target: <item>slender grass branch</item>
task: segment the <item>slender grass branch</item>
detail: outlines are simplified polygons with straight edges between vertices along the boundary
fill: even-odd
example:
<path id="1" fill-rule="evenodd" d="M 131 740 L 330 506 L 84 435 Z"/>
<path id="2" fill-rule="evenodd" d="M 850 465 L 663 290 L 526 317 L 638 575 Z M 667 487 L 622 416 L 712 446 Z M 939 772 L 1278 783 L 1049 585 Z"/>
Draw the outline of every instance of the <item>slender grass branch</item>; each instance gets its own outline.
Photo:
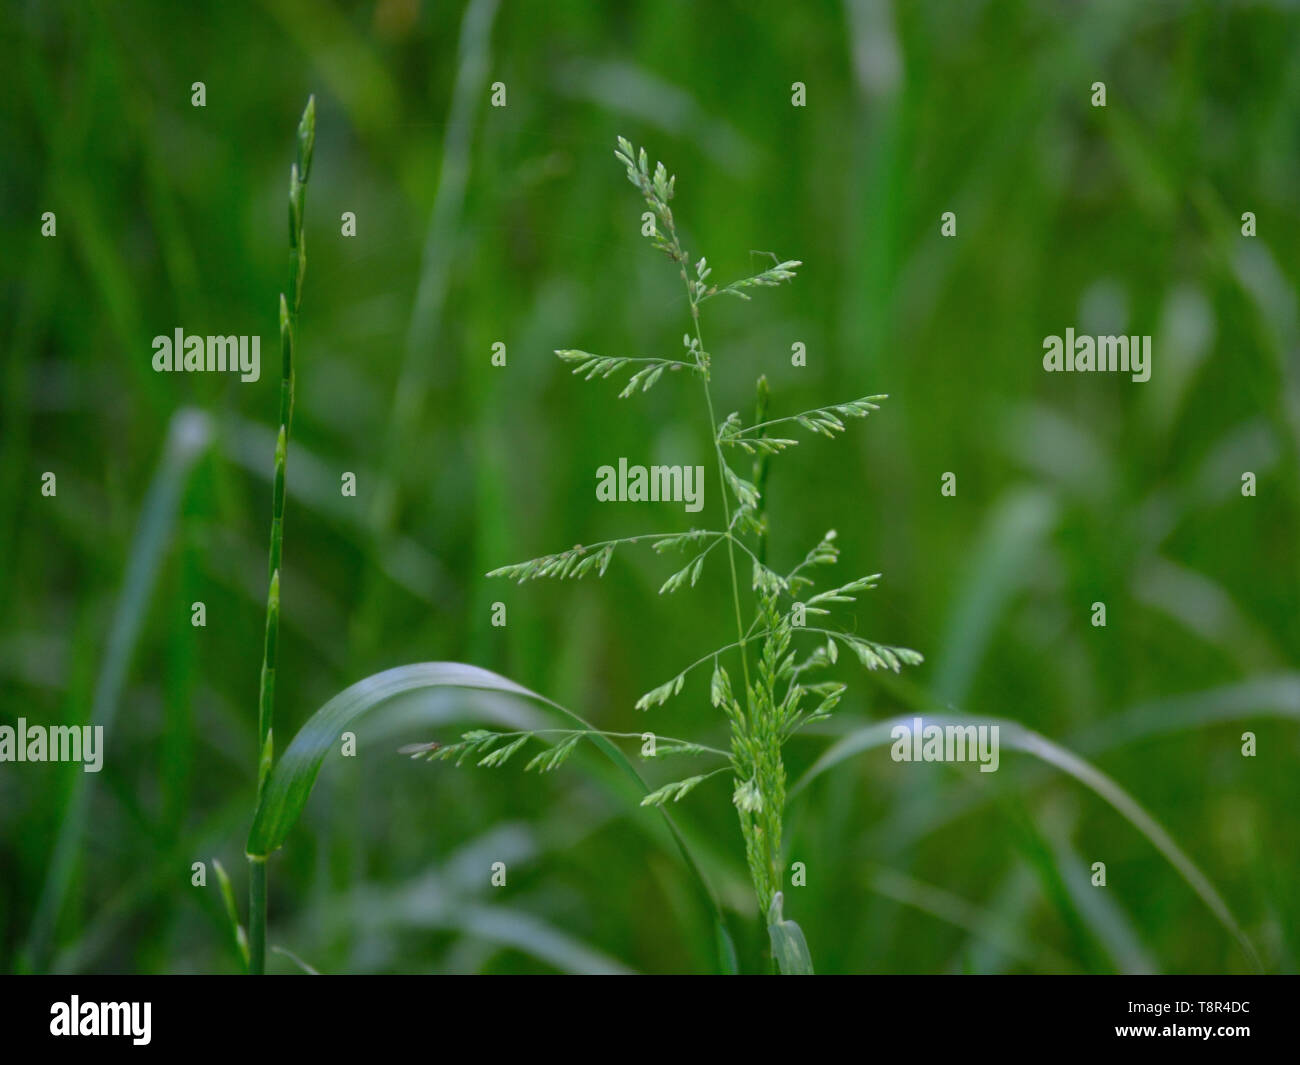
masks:
<path id="1" fill-rule="evenodd" d="M 667 227 L 669 233 L 671 256 L 678 265 L 680 276 L 686 288 L 696 343 L 692 350 L 701 377 L 709 424 L 710 438 L 713 442 L 718 473 L 725 528 L 731 530 L 732 518 L 728 493 L 727 469 L 718 440 L 718 427 L 710 388 L 709 357 L 705 348 L 701 330 L 698 287 L 691 281 L 688 271 L 689 260 L 680 242 L 671 210 L 667 206 L 667 197 L 660 197 L 651 184 L 642 190 L 648 201 L 654 205 Z M 742 661 L 742 668 L 747 691 L 750 684 L 745 632 L 740 603 L 739 584 L 735 562 L 734 539 L 728 531 L 728 554 L 732 599 Z"/>
<path id="2" fill-rule="evenodd" d="M 731 436 L 733 440 L 745 437 L 748 433 L 758 432 L 777 425 L 793 422 L 827 435 L 843 430 L 842 417 L 866 417 L 870 412 L 879 409 L 876 401 L 887 399 L 887 395 L 879 394 L 828 407 L 811 409 L 792 415 L 764 421 L 735 429 Z"/>
<path id="3" fill-rule="evenodd" d="M 633 536 L 601 541 L 587 545 L 578 544 L 567 550 L 496 568 L 488 573 L 487 577 L 506 577 L 522 584 L 526 581 L 545 577 L 564 578 L 579 578 L 594 570 L 599 576 L 603 574 L 617 547 L 644 542 L 649 543 L 658 551 L 712 537 L 725 537 L 727 532 L 711 530 L 691 530 L 684 533 L 641 534 Z"/>
<path id="4" fill-rule="evenodd" d="M 627 739 L 644 740 L 645 733 L 593 729 L 553 728 L 526 730 L 490 731 L 491 735 L 499 740 L 512 739 L 521 737 L 538 738 L 549 736 L 579 739 L 594 736 L 616 739 Z M 721 749 L 666 735 L 655 734 L 656 744 L 663 743 L 698 753 L 712 754 L 731 760 L 731 753 Z M 419 743 L 400 748 L 399 753 L 408 753 L 414 758 L 433 755 L 446 749 L 445 745 L 434 743 Z M 475 734 L 486 736 L 489 730 L 480 730 Z"/>
<path id="5" fill-rule="evenodd" d="M 846 631 L 815 626 L 799 625 L 790 625 L 788 615 L 781 619 L 783 627 L 775 627 L 753 632 L 755 625 L 761 621 L 761 616 L 755 618 L 746 634 L 745 642 L 752 643 L 772 637 L 788 629 L 791 638 L 802 635 L 818 635 L 846 643 L 852 646 L 863 643 L 873 647 L 884 647 L 893 652 L 906 652 L 901 660 L 906 664 L 916 664 L 907 660 L 913 653 L 907 649 L 890 647 Z M 709 661 L 715 661 L 728 653 L 741 647 L 742 643 L 737 641 L 719 647 L 696 659 L 677 673 L 667 682 L 646 695 L 636 705 L 643 710 L 667 700 L 654 698 L 656 693 L 676 688 L 678 681 L 682 681 L 695 670 Z M 807 665 L 791 668 L 791 675 L 795 676 L 815 666 Z M 872 669 L 879 668 L 877 663 L 867 667 Z M 886 665 L 893 669 L 892 663 L 885 661 Z"/>
<path id="6" fill-rule="evenodd" d="M 732 600 L 740 648 L 743 674 L 747 691 L 751 685 L 746 644 L 745 628 L 740 604 L 739 583 L 735 560 L 735 545 L 739 541 L 728 531 L 727 540 Z M 710 436 L 713 441 L 718 470 L 725 524 L 729 530 L 732 524 L 732 517 L 729 500 L 725 461 L 717 440 L 717 425 L 707 373 L 704 378 L 703 386 L 710 427 Z M 700 357 L 704 357 L 702 336 L 700 328 L 698 304 L 692 300 L 691 307 L 694 320 L 696 337 L 701 350 Z M 683 278 L 687 276 L 683 268 Z"/>

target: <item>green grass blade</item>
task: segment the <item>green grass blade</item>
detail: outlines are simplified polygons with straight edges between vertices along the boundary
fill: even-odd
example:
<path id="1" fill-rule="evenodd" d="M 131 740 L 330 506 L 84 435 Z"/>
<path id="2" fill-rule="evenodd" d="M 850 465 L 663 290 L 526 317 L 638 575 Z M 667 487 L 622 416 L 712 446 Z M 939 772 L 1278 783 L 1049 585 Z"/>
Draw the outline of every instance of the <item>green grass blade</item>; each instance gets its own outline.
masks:
<path id="1" fill-rule="evenodd" d="M 1135 975 L 1158 975 L 1161 968 L 1148 951 L 1128 916 L 1109 893 L 1095 890 L 1090 886 L 1088 865 L 1065 837 L 1048 841 L 1053 850 L 1056 862 L 1060 867 L 1076 908 L 1089 929 L 1119 973 Z"/>
<path id="2" fill-rule="evenodd" d="M 326 753 L 336 744 L 342 731 L 355 721 L 395 697 L 417 690 L 444 687 L 487 689 L 535 699 L 543 698 L 503 677 L 477 667 L 451 662 L 432 662 L 397 667 L 363 679 L 330 700 L 303 725 L 273 769 L 256 812 L 247 845 L 248 855 L 264 858 L 280 847 L 304 808 Z"/>
<path id="3" fill-rule="evenodd" d="M 280 847 L 303 811 L 326 753 L 335 746 L 341 733 L 351 723 L 398 696 L 425 689 L 454 688 L 494 691 L 544 703 L 584 729 L 594 730 L 592 725 L 573 711 L 498 674 L 476 666 L 454 662 L 428 662 L 397 667 L 365 678 L 332 698 L 303 725 L 273 769 L 264 787 L 246 847 L 249 856 L 264 859 Z M 720 948 L 730 942 L 716 898 L 670 815 L 660 812 L 683 859 L 693 875 L 717 923 L 722 968 L 734 971 L 726 962 L 731 951 Z M 590 741 L 635 784 L 642 796 L 650 791 L 629 759 L 605 737 L 593 733 Z"/>
<path id="4" fill-rule="evenodd" d="M 1209 880 L 1155 819 L 1117 783 L 1090 763 L 1051 741 L 1013 721 L 962 714 L 925 715 L 924 725 L 998 725 L 1000 732 L 1000 742 L 1009 748 L 1030 754 L 1073 777 L 1095 793 L 1129 821 L 1169 862 L 1237 941 L 1253 965 L 1262 970 L 1262 963 L 1252 943 L 1241 928 L 1221 896 Z M 901 724 L 911 730 L 915 715 L 904 715 L 867 726 L 843 738 L 826 751 L 805 773 L 790 791 L 792 797 L 818 776 L 856 754 L 893 743 L 892 730 Z"/>
<path id="5" fill-rule="evenodd" d="M 427 229 L 416 291 L 416 301 L 409 324 L 384 447 L 388 460 L 380 466 L 381 476 L 370 517 L 381 543 L 392 534 L 400 487 L 389 471 L 402 468 L 399 456 L 409 450 L 432 379 L 432 362 L 428 357 L 441 329 L 453 274 L 465 199 L 471 172 L 474 131 L 484 102 L 492 63 L 491 34 L 500 0 L 473 0 L 465 9 L 459 38 L 456 75 L 432 215 Z"/>
<path id="6" fill-rule="evenodd" d="M 233 943 L 246 971 L 250 965 L 249 944 L 245 930 L 239 921 L 238 912 L 230 879 L 221 862 L 214 858 L 212 862 L 217 879 L 224 908 L 230 927 Z"/>
<path id="7" fill-rule="evenodd" d="M 111 736 L 131 662 L 159 572 L 169 545 L 174 522 L 194 465 L 210 446 L 213 430 L 207 414 L 186 406 L 172 417 L 157 469 L 148 490 L 108 634 L 105 653 L 97 680 L 88 724 L 103 727 L 106 743 Z M 49 960 L 51 940 L 78 865 L 89 804 L 89 780 L 86 774 L 77 773 L 57 832 L 40 897 L 18 968 L 42 970 Z"/>
<path id="8" fill-rule="evenodd" d="M 1050 536 L 1058 520 L 1057 507 L 1046 494 L 1028 491 L 1002 497 L 986 522 L 973 555 L 968 578 L 955 600 L 940 646 L 945 650 L 935 659 L 933 687 L 943 703 L 964 701 L 1006 608 L 1027 578 L 1025 559 L 1035 556 Z"/>

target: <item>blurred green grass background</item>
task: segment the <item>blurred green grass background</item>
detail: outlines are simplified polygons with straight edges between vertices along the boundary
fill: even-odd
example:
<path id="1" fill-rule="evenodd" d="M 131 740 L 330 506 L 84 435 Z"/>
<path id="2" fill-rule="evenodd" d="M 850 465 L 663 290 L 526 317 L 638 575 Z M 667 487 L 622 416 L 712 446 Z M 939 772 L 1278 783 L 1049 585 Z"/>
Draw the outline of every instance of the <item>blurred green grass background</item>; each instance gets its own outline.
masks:
<path id="1" fill-rule="evenodd" d="M 287 275 L 284 197 L 297 117 L 310 91 L 318 103 L 285 547 L 277 746 L 333 693 L 374 671 L 415 660 L 458 659 L 499 670 L 609 728 L 717 740 L 724 732 L 700 682 L 647 719 L 633 701 L 728 634 L 721 570 L 671 600 L 655 595 L 673 560 L 622 551 L 604 580 L 518 586 L 483 579 L 488 568 L 581 543 L 692 524 L 676 507 L 596 504 L 594 470 L 608 461 L 706 462 L 697 411 L 672 379 L 632 402 L 566 375 L 551 350 L 673 355 L 687 320 L 678 279 L 638 234 L 640 206 L 611 153 L 623 133 L 678 174 L 676 210 L 686 246 L 724 281 L 762 269 L 767 251 L 806 263 L 793 285 L 707 308 L 721 410 L 749 410 L 758 373 L 772 381 L 776 416 L 880 391 L 891 398 L 838 442 L 810 440 L 775 461 L 769 488 L 773 563 L 792 564 L 829 527 L 840 531 L 843 576 L 886 575 L 847 620 L 862 635 L 919 649 L 928 662 L 901 681 L 855 675 L 836 719 L 788 749 L 794 777 L 839 733 L 898 712 L 947 708 L 1014 719 L 1094 760 L 1153 814 L 1215 883 L 1271 971 L 1295 971 L 1300 953 L 1297 594 L 1300 583 L 1300 337 L 1297 308 L 1300 22 L 1293 4 L 977 2 L 510 4 L 269 0 L 262 4 L 10 3 L 3 10 L 3 462 L 0 468 L 0 721 L 109 723 L 105 769 L 0 765 L 0 967 L 67 971 L 235 971 L 217 889 L 190 886 L 191 862 L 222 859 L 245 900 L 242 849 L 251 809 L 278 367 L 276 301 Z M 411 763 L 363 736 L 359 758 L 329 762 L 303 820 L 272 867 L 270 937 L 324 971 L 696 971 L 714 965 L 710 924 L 654 814 L 629 804 L 592 759 L 546 777 Z M 809 873 L 787 900 L 822 972 L 1244 971 L 1249 960 L 1157 850 L 1095 795 L 1009 751 L 991 776 L 967 766 L 899 766 L 878 750 L 821 777 L 791 805 L 787 850 Z M 728 785 L 715 779 L 673 810 L 728 911 L 745 969 L 764 964 Z M 1042 373 L 1042 337 L 1077 330 L 1154 336 L 1152 380 Z M 180 326 L 192 334 L 261 334 L 261 381 L 153 373 L 151 338 Z M 41 212 L 57 212 L 58 237 L 39 236 Z M 1087 866 L 1102 860 L 1109 887 L 1091 888 Z M 495 860 L 509 866 L 507 888 L 487 884 Z M 1088 105 L 1093 81 L 1107 83 L 1107 108 Z M 340 497 L 342 472 L 357 473 L 357 498 Z M 357 213 L 357 237 L 340 236 L 341 212 Z M 488 624 L 493 602 L 507 603 L 508 627 Z M 1257 733 L 1259 756 L 1240 756 L 1244 730 Z M 1089 625 L 1092 602 L 1107 603 L 1107 627 Z M 1257 214 L 1258 237 L 1241 236 L 1241 212 Z M 39 494 L 45 470 L 58 474 L 57 498 Z M 939 236 L 946 210 L 957 212 L 957 238 Z"/>

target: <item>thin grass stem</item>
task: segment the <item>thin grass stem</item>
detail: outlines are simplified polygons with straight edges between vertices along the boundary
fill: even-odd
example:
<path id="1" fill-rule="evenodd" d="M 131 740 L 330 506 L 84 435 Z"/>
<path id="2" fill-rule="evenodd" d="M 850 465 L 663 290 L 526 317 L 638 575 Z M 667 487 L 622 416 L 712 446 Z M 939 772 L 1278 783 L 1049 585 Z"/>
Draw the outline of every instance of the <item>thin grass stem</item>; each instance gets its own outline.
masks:
<path id="1" fill-rule="evenodd" d="M 286 466 L 294 399 L 294 353 L 306 260 L 303 227 L 306 189 L 314 146 L 315 124 L 315 96 L 309 97 L 297 130 L 297 157 L 291 168 L 289 198 L 290 272 L 289 297 L 280 294 L 279 315 L 282 362 L 279 430 L 276 443 L 272 517 L 268 563 L 269 577 L 264 649 L 259 689 L 258 724 L 257 796 L 259 803 L 274 760 L 273 725 L 275 682 L 278 663 L 278 641 Z M 249 973 L 262 974 L 265 968 L 267 873 L 265 859 L 250 856 L 250 916 Z"/>

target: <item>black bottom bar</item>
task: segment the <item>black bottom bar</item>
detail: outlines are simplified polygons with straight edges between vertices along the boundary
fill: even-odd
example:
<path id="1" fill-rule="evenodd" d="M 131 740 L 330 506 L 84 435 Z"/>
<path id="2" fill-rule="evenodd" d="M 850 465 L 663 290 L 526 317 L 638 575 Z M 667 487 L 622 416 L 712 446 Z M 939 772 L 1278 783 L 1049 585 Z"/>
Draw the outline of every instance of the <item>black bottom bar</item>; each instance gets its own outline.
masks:
<path id="1" fill-rule="evenodd" d="M 10 1062 L 14 1050 L 173 1054 L 207 1048 L 232 1052 L 331 1052 L 394 1050 L 405 1044 L 435 1048 L 447 1037 L 479 1044 L 486 1054 L 519 1046 L 534 1052 L 541 1046 L 601 1056 L 622 1045 L 680 1047 L 687 1032 L 691 1046 L 742 1046 L 756 1038 L 769 1053 L 787 1046 L 812 1052 L 829 1039 L 870 1054 L 872 1047 L 975 1051 L 1108 1049 L 1129 1045 L 1139 1052 L 1182 1055 L 1199 1047 L 1218 1055 L 1282 1051 L 1294 1058 L 1299 977 L 841 977 L 820 983 L 756 977 L 743 985 L 723 977 L 596 978 L 379 976 L 359 977 L 55 977 L 7 977 L 0 1000 L 1 1047 Z M 591 1042 L 601 1033 L 633 1037 L 633 1043 Z"/>

